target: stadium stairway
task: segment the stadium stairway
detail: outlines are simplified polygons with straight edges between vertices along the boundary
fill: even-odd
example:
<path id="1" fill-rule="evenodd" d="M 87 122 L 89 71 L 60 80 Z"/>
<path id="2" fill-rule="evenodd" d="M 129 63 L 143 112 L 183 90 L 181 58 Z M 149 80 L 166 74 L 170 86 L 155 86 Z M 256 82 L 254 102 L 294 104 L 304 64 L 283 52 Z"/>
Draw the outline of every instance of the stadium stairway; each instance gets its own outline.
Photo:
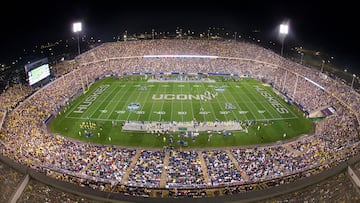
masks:
<path id="1" fill-rule="evenodd" d="M 198 156 L 200 161 L 201 168 L 203 172 L 204 180 L 205 178 L 205 183 L 208 184 L 210 183 L 210 179 L 208 174 L 206 165 L 201 151 L 196 151 L 198 152 Z"/>
<path id="2" fill-rule="evenodd" d="M 239 165 L 235 158 L 233 156 L 231 152 L 229 151 L 231 150 L 226 150 L 226 152 L 228 156 L 231 160 L 234 165 L 239 172 L 240 170 L 240 173 L 242 177 L 243 178 L 247 181 L 249 181 L 249 177 L 248 176 L 245 172 L 241 170 Z"/>
<path id="3" fill-rule="evenodd" d="M 170 154 L 168 150 L 167 152 L 166 150 L 165 155 L 163 163 L 164 163 L 163 166 L 164 164 L 163 168 L 160 181 L 160 188 L 164 188 L 166 184 L 167 177 L 167 173 L 166 169 L 169 163 L 169 158 Z"/>
<path id="4" fill-rule="evenodd" d="M 131 173 L 131 169 L 134 168 L 135 165 L 140 156 L 141 152 L 141 150 L 137 150 L 137 151 L 130 165 L 126 170 L 126 172 L 120 182 L 121 185 L 125 184 L 128 180 L 130 173 Z"/>
<path id="5" fill-rule="evenodd" d="M 299 151 L 294 149 L 288 145 L 283 145 L 283 147 L 294 154 L 298 156 L 301 156 L 303 154 Z"/>
<path id="6" fill-rule="evenodd" d="M 97 156 L 93 158 L 80 172 L 81 174 L 85 174 L 86 171 L 97 161 L 98 157 Z"/>
<path id="7" fill-rule="evenodd" d="M 10 201 L 8 202 L 12 203 L 16 203 L 20 197 L 21 195 L 24 191 L 29 182 L 30 178 L 29 174 L 26 174 L 26 175 L 23 180 L 19 185 L 16 190 L 15 193 L 14 192 L 10 198 Z"/>

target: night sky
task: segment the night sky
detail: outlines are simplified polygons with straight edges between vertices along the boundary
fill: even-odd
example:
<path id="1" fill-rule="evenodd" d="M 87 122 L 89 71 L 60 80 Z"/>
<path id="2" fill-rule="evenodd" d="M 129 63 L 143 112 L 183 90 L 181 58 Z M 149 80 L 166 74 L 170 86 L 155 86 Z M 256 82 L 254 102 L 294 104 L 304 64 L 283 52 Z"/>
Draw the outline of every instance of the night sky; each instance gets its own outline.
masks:
<path id="1" fill-rule="evenodd" d="M 223 27 L 227 30 L 242 33 L 248 33 L 254 30 L 259 30 L 262 38 L 276 41 L 277 26 L 285 20 L 289 20 L 291 32 L 287 37 L 285 43 L 295 44 L 325 52 L 331 55 L 347 68 L 360 74 L 360 59 L 357 51 L 360 44 L 359 35 L 356 27 L 359 23 L 359 11 L 354 3 L 343 1 L 334 4 L 329 1 L 323 4 L 303 1 L 287 1 L 287 3 L 271 1 L 267 3 L 251 1 L 251 3 L 245 3 L 241 1 L 230 2 L 224 1 L 206 1 L 167 1 L 163 4 L 156 1 L 138 1 L 130 0 L 125 3 L 121 0 L 117 3 L 102 1 L 95 2 L 91 1 L 81 2 L 63 0 L 65 1 L 50 1 L 46 3 L 22 2 L 11 2 L 7 5 L 2 5 L 0 13 L 1 32 L 0 61 L 13 56 L 24 48 L 28 48 L 37 44 L 62 39 L 67 39 L 73 36 L 71 25 L 75 21 L 79 20 L 83 22 L 83 33 L 89 36 L 99 37 L 105 41 L 110 41 L 112 37 L 121 34 L 126 30 L 130 33 L 151 32 L 152 27 L 158 31 L 167 31 L 174 32 L 177 27 L 204 32 L 210 27 Z M 201 5 L 194 5 L 195 2 Z"/>

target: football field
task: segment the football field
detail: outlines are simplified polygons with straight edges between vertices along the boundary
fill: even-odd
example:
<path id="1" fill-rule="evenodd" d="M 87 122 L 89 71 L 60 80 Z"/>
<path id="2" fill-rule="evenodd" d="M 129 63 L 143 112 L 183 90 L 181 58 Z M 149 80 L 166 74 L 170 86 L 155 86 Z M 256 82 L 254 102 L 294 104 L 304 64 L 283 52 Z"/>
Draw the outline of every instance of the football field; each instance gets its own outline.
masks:
<path id="1" fill-rule="evenodd" d="M 243 123 L 257 123 L 249 127 L 250 133 L 254 130 L 260 131 L 256 135 L 262 139 L 249 143 L 272 141 L 283 138 L 284 132 L 288 138 L 309 131 L 310 125 L 300 112 L 293 106 L 288 104 L 281 98 L 275 94 L 271 87 L 253 79 L 245 78 L 238 81 L 229 81 L 221 80 L 201 82 L 197 81 L 172 81 L 150 82 L 138 77 L 125 79 L 107 78 L 99 81 L 92 85 L 87 92 L 76 99 L 66 106 L 52 123 L 52 131 L 74 137 L 81 132 L 83 123 L 89 121 L 96 123 L 92 130 L 96 136 L 99 132 L 100 125 L 102 139 L 95 139 L 90 141 L 111 143 L 115 141 L 105 140 L 107 136 L 115 137 L 119 134 L 125 135 L 130 134 L 146 134 L 146 132 L 125 132 L 121 130 L 121 124 L 128 121 L 145 122 L 188 122 L 196 120 L 202 122 L 227 121 L 235 121 Z M 274 126 L 261 129 L 260 125 L 270 124 Z M 118 143 L 114 144 L 129 145 L 122 142 Z M 111 130 L 117 125 L 118 130 Z M 275 138 L 265 139 L 269 136 Z M 236 132 L 240 135 L 244 132 Z M 269 135 L 274 132 L 274 136 Z"/>
<path id="2" fill-rule="evenodd" d="M 255 120 L 259 121 L 272 120 L 297 119 L 297 115 L 288 106 L 282 99 L 276 96 L 270 87 L 264 86 L 255 80 L 247 79 L 240 82 L 210 82 L 204 83 L 192 82 L 164 82 L 150 83 L 142 81 L 115 81 L 112 79 L 106 79 L 94 87 L 66 113 L 66 118 L 77 119 L 87 119 L 103 121 L 190 121 L 194 119 L 201 121 L 213 121 L 217 119 L 222 121 L 237 120 Z M 275 107 L 271 103 L 276 103 Z"/>

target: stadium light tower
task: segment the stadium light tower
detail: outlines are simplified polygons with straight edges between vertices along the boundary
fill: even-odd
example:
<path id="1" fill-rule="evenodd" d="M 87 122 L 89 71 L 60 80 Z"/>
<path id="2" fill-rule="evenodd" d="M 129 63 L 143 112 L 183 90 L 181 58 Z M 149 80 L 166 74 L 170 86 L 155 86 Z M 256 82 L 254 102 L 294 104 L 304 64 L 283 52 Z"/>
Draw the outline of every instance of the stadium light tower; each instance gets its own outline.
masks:
<path id="1" fill-rule="evenodd" d="M 75 22 L 77 23 L 73 23 L 73 32 L 76 33 L 77 33 L 78 43 L 78 53 L 80 56 L 80 49 L 79 36 L 79 32 L 83 31 L 82 30 L 82 23 L 80 22 Z"/>
<path id="2" fill-rule="evenodd" d="M 351 86 L 351 87 L 353 90 L 354 80 L 356 76 L 355 74 L 351 75 L 353 76 Z"/>
<path id="3" fill-rule="evenodd" d="M 282 46 L 281 47 L 281 56 L 283 56 L 284 43 L 286 35 L 288 34 L 289 28 L 289 24 L 287 23 L 284 23 L 280 24 L 279 34 L 281 39 Z"/>
<path id="4" fill-rule="evenodd" d="M 321 74 L 323 71 L 325 60 L 322 60 L 321 69 Z"/>
<path id="5" fill-rule="evenodd" d="M 301 66 L 303 64 L 304 52 L 301 52 L 301 57 L 300 62 Z"/>

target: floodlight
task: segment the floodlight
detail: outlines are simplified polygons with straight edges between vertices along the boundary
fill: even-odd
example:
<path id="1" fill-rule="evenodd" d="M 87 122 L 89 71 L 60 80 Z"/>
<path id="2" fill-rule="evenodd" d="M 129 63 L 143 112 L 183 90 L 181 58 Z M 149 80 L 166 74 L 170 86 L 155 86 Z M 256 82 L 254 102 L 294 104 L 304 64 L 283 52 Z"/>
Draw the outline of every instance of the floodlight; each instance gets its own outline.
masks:
<path id="1" fill-rule="evenodd" d="M 79 32 L 83 31 L 82 30 L 82 23 L 80 22 L 75 22 L 77 23 L 73 23 L 73 31 L 74 33 L 78 33 L 78 38 L 77 36 L 78 40 L 77 38 L 78 44 L 78 53 L 80 56 L 80 48 L 79 37 L 80 39 L 79 34 Z"/>
<path id="2" fill-rule="evenodd" d="M 281 24 L 280 27 L 279 33 L 282 34 L 286 34 L 284 35 L 288 34 L 289 27 L 288 24 Z"/>
<path id="3" fill-rule="evenodd" d="M 75 22 L 77 23 L 73 23 L 73 32 L 81 32 L 82 30 L 82 23 L 80 22 Z"/>
<path id="4" fill-rule="evenodd" d="M 280 23 L 279 35 L 280 33 L 281 43 L 282 44 L 281 51 L 281 56 L 283 56 L 284 42 L 285 38 L 289 31 L 289 24 L 287 23 L 282 23 L 281 25 Z"/>

